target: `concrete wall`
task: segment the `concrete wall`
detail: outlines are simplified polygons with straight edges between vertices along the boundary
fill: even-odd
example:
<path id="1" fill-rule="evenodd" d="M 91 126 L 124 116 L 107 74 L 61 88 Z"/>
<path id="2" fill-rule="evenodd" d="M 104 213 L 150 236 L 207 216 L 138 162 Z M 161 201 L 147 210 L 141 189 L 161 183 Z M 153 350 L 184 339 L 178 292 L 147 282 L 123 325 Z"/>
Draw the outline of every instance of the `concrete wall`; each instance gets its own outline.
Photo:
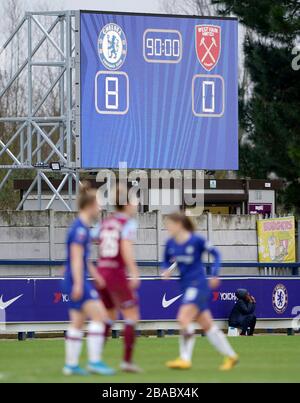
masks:
<path id="1" fill-rule="evenodd" d="M 75 217 L 74 213 L 47 211 L 43 212 L 31 211 L 14 212 L 0 212 L 0 260 L 8 259 L 19 260 L 60 260 L 65 258 L 65 251 L 64 244 L 68 227 Z M 196 217 L 197 231 L 216 245 L 220 250 L 225 262 L 244 261 L 248 262 L 257 260 L 256 216 L 213 216 L 209 214 Z M 164 244 L 167 238 L 167 232 L 165 228 L 165 216 L 155 212 L 138 215 L 138 229 L 136 245 L 136 260 L 156 262 L 162 258 Z M 0 276 L 33 275 L 40 276 L 61 275 L 61 268 L 41 267 L 36 266 L 16 267 L 0 266 Z M 157 274 L 157 267 L 142 267 L 142 274 L 147 275 Z M 244 269 L 226 269 L 225 274 L 237 273 Z M 97 258 L 97 249 L 94 245 L 92 249 L 92 257 Z M 247 271 L 247 274 L 258 274 L 256 269 Z"/>

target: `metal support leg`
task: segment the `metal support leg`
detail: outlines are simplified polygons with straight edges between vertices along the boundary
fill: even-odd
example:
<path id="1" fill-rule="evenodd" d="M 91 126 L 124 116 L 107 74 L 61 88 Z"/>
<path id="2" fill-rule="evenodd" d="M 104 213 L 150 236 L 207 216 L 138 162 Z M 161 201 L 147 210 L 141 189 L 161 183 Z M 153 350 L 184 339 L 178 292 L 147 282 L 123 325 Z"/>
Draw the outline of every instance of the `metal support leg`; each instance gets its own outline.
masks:
<path id="1" fill-rule="evenodd" d="M 76 181 L 77 190 L 79 185 L 79 176 L 76 171 L 76 142 L 76 138 L 73 133 L 75 121 L 73 114 L 73 108 L 76 103 L 74 92 L 73 76 L 76 65 L 73 59 L 75 55 L 75 37 L 74 32 L 75 12 L 65 11 L 57 12 L 28 12 L 0 49 L 0 54 L 14 44 L 20 30 L 27 30 L 26 39 L 22 45 L 26 54 L 26 60 L 13 71 L 7 82 L 0 91 L 0 102 L 2 102 L 4 94 L 8 97 L 15 96 L 8 91 L 17 80 L 26 80 L 23 86 L 26 90 L 27 108 L 25 116 L 0 116 L 0 122 L 17 127 L 5 144 L 2 138 L 0 142 L 0 167 L 7 170 L 0 184 L 1 191 L 16 169 L 30 169 L 35 171 L 35 177 L 18 206 L 18 210 L 24 207 L 25 202 L 33 191 L 37 190 L 38 202 L 38 208 L 43 209 L 43 180 L 47 183 L 53 195 L 47 207 L 51 207 L 55 198 L 59 199 L 68 211 L 72 211 L 73 199 L 73 180 Z M 37 81 L 35 77 L 38 70 L 45 67 L 57 70 L 57 74 L 45 87 L 44 93 L 39 94 L 36 90 Z M 55 161 L 59 160 L 62 166 L 60 186 L 56 190 L 47 174 L 47 165 L 51 159 Z M 46 52 L 40 52 L 39 61 L 34 57 L 47 40 L 52 55 L 56 55 L 55 59 L 49 58 Z M 58 114 L 57 107 L 49 110 L 47 102 L 52 94 L 59 97 Z M 64 182 L 68 180 L 68 200 L 64 200 L 61 193 Z M 40 30 L 40 39 L 36 42 L 34 27 Z M 1 159 L 5 155 L 10 156 L 11 162 L 6 165 L 6 158 L 2 164 Z M 55 29 L 59 24 L 59 39 L 53 35 Z M 38 167 L 37 163 L 42 163 Z"/>

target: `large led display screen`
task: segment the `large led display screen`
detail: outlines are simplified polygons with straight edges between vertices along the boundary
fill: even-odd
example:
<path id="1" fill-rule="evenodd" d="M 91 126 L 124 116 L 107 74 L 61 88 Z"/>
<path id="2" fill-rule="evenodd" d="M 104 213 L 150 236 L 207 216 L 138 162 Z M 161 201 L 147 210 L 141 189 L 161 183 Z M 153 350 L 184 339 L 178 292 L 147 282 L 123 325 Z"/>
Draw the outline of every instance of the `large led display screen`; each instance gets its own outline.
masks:
<path id="1" fill-rule="evenodd" d="M 127 163 L 128 168 L 177 169 L 238 169 L 238 28 L 236 19 L 129 14 L 98 12 L 80 12 L 80 87 L 81 94 L 80 111 L 81 167 L 86 169 L 95 168 L 117 168 L 120 162 Z"/>

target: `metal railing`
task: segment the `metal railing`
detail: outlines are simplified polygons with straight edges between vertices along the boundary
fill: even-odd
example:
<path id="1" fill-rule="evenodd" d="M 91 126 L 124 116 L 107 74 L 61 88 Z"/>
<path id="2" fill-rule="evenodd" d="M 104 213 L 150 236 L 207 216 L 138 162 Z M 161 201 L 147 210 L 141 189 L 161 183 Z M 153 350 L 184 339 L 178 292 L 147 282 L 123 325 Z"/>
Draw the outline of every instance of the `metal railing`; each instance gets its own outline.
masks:
<path id="1" fill-rule="evenodd" d="M 299 276 L 300 262 L 290 263 L 270 263 L 248 262 L 224 262 L 220 265 L 224 268 L 255 268 L 259 269 L 260 273 L 259 274 L 267 276 L 282 275 L 286 276 L 287 275 Z M 26 267 L 30 266 L 32 267 L 36 266 L 61 267 L 65 265 L 65 260 L 39 260 L 35 259 L 19 260 L 5 260 L 0 260 L 0 267 L 3 266 Z M 154 261 L 138 261 L 137 263 L 139 267 L 152 267 L 159 268 L 162 262 Z M 212 265 L 212 263 L 204 263 L 207 269 L 208 275 L 210 272 L 210 268 Z M 243 275 L 242 271 L 239 275 Z M 248 276 L 248 274 L 244 274 Z"/>

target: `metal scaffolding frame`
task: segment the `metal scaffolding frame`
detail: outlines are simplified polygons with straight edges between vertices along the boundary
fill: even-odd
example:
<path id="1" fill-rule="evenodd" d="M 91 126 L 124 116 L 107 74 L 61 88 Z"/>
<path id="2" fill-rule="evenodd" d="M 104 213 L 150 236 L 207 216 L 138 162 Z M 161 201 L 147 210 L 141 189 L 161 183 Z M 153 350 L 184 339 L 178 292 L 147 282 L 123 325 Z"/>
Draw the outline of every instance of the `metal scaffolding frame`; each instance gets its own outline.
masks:
<path id="1" fill-rule="evenodd" d="M 75 44 L 75 38 L 78 31 L 75 11 L 61 11 L 57 12 L 27 12 L 22 20 L 0 50 L 0 56 L 13 44 L 13 40 L 25 30 L 27 40 L 21 45 L 27 48 L 25 59 L 12 74 L 4 88 L 0 90 L 0 105 L 5 96 L 17 96 L 13 92 L 9 94 L 16 82 L 25 78 L 26 86 L 26 111 L 25 116 L 0 116 L 0 162 L 0 170 L 7 170 L 0 184 L 0 192 L 15 170 L 25 169 L 33 172 L 31 185 L 24 194 L 17 208 L 19 210 L 23 208 L 24 204 L 32 194 L 36 194 L 39 209 L 42 209 L 43 182 L 47 184 L 52 196 L 45 209 L 51 209 L 55 200 L 59 200 L 65 209 L 71 211 L 74 193 L 74 188 L 77 192 L 79 181 L 79 170 L 76 147 L 79 143 L 76 139 L 76 97 L 79 92 L 74 90 L 79 84 L 75 69 L 78 64 L 78 53 Z M 53 80 L 48 82 L 48 86 L 39 97 L 35 96 L 37 83 L 35 78 L 38 71 L 46 68 L 55 71 Z M 61 167 L 60 171 L 56 173 L 60 180 L 58 188 L 53 186 L 51 179 L 52 170 L 48 168 L 50 162 L 59 162 Z M 55 92 L 58 108 L 53 107 L 48 113 L 47 102 Z M 10 133 L 8 138 L 3 139 L 1 132 Z M 45 52 L 43 48 L 47 43 L 49 53 Z M 69 189 L 66 195 L 65 186 Z"/>

